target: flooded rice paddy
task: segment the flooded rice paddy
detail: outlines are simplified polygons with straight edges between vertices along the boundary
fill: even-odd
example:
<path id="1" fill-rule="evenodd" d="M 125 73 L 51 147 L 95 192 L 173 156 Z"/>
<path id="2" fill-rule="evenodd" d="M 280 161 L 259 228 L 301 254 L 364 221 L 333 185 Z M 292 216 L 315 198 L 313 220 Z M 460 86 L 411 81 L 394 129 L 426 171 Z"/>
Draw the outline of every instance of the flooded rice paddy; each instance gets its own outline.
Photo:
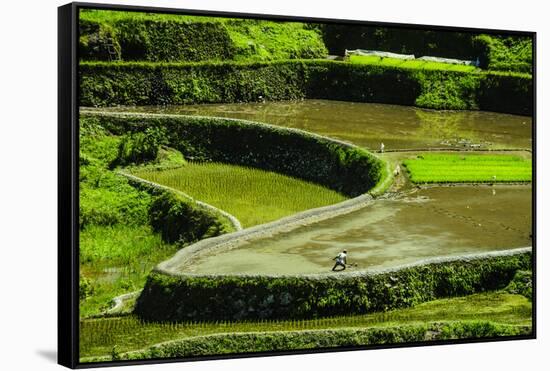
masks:
<path id="1" fill-rule="evenodd" d="M 531 117 L 480 111 L 443 111 L 427 110 L 406 106 L 319 100 L 302 100 L 304 101 L 253 103 L 215 104 L 168 106 L 114 107 L 100 110 L 213 116 L 252 120 L 281 126 L 301 129 L 343 140 L 371 149 L 379 149 L 382 141 L 387 151 L 395 149 L 472 147 L 476 148 L 501 149 L 517 148 L 530 149 L 532 145 L 531 134 Z"/>
<path id="2" fill-rule="evenodd" d="M 343 249 L 348 250 L 349 262 L 355 264 L 350 270 L 380 269 L 414 262 L 431 257 L 457 255 L 531 246 L 532 220 L 532 189 L 530 185 L 462 186 L 436 186 L 422 189 L 405 187 L 406 191 L 394 198 L 380 199 L 362 210 L 327 220 L 286 233 L 250 242 L 236 249 L 198 256 L 194 262 L 182 270 L 193 273 L 241 274 L 289 274 L 330 272 L 333 264 L 332 258 Z M 383 141 L 386 150 L 399 149 L 452 148 L 457 149 L 532 149 L 532 123 L 530 117 L 479 111 L 434 111 L 402 106 L 317 100 L 306 101 L 233 104 L 215 104 L 183 106 L 116 107 L 102 110 L 211 116 L 245 119 L 305 130 L 343 140 L 377 151 Z M 392 162 L 398 162 L 408 155 L 388 152 L 386 158 Z M 522 156 L 530 157 L 529 153 L 521 152 Z"/>
<path id="3" fill-rule="evenodd" d="M 414 262 L 422 259 L 440 256 L 448 256 L 531 246 L 531 186 L 456 186 L 415 189 L 395 199 L 380 199 L 364 209 L 269 238 L 256 240 L 235 249 L 210 255 L 199 256 L 185 271 L 195 273 L 234 273 L 253 274 L 258 273 L 279 274 L 316 273 L 329 272 L 333 265 L 332 258 L 343 249 L 348 250 L 348 263 L 358 264 L 348 270 L 380 269 Z"/>

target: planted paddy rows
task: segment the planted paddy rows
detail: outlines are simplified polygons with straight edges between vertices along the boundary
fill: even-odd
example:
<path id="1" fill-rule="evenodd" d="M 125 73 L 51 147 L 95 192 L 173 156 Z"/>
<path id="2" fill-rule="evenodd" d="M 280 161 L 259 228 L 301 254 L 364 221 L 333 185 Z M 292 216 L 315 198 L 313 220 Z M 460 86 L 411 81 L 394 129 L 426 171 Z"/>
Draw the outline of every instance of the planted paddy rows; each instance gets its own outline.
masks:
<path id="1" fill-rule="evenodd" d="M 420 60 L 406 60 L 388 57 L 352 55 L 348 58 L 350 62 L 360 64 L 390 66 L 413 69 L 428 70 L 454 71 L 465 72 L 474 72 L 479 71 L 476 67 L 471 65 L 453 64 Z"/>
<path id="2" fill-rule="evenodd" d="M 85 320 L 81 322 L 81 340 L 80 345 L 81 357 L 100 356 L 113 353 L 113 346 L 120 353 L 142 349 L 155 344 L 174 339 L 183 339 L 219 333 L 234 333 L 313 330 L 347 328 L 387 327 L 413 324 L 422 322 L 489 321 L 516 326 L 531 326 L 530 303 L 524 296 L 502 292 L 485 294 L 478 294 L 465 297 L 438 300 L 422 304 L 415 307 L 365 315 L 346 316 L 305 320 L 287 320 L 242 321 L 184 322 L 177 323 L 163 322 L 144 322 L 133 316 Z"/>
<path id="3" fill-rule="evenodd" d="M 403 163 L 410 173 L 410 180 L 414 183 L 458 183 L 465 182 L 478 183 L 521 182 L 530 182 L 532 177 L 531 160 L 513 155 L 493 155 L 485 154 L 481 155 L 463 154 L 420 154 L 416 158 L 403 160 Z"/>
<path id="4" fill-rule="evenodd" d="M 218 163 L 190 163 L 180 168 L 159 171 L 136 171 L 135 175 L 148 180 L 182 191 L 199 200 L 203 201 L 221 209 L 235 216 L 244 227 L 248 227 L 269 222 L 305 210 L 337 203 L 347 199 L 343 195 L 319 185 L 273 172 L 264 171 L 257 169 Z"/>

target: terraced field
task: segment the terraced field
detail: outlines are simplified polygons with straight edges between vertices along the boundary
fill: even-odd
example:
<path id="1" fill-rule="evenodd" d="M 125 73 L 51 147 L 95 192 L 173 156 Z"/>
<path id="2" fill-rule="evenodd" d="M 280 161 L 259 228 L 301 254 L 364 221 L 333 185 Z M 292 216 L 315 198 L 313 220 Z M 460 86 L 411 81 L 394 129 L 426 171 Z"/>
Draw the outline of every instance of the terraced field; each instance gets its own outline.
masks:
<path id="1" fill-rule="evenodd" d="M 264 331 L 287 331 L 350 328 L 362 329 L 374 327 L 384 327 L 417 324 L 424 322 L 481 321 L 489 320 L 497 323 L 518 326 L 531 326 L 531 304 L 525 296 L 508 294 L 504 292 L 495 292 L 455 298 L 436 300 L 410 308 L 372 314 L 296 321 L 197 322 L 179 323 L 146 323 L 133 316 L 85 320 L 81 321 L 81 341 L 80 345 L 81 357 L 99 356 L 112 354 L 114 346 L 119 353 L 140 349 L 171 339 L 182 339 L 219 333 L 240 333 Z"/>
<path id="2" fill-rule="evenodd" d="M 267 351 L 529 335 L 532 331 L 532 207 L 533 87 L 530 37 L 507 38 L 471 34 L 465 42 L 460 34 L 435 32 L 410 34 L 379 28 L 374 37 L 351 26 L 348 31 L 322 24 L 153 13 L 84 10 L 80 12 L 79 53 L 79 100 L 81 105 L 79 180 L 80 296 L 79 359 L 84 362 L 204 356 Z M 472 59 L 475 54 L 465 50 L 482 42 L 481 67 L 436 62 L 354 55 L 340 62 L 326 55 L 342 55 L 354 39 L 368 49 Z M 264 224 L 314 208 L 337 204 L 363 194 L 307 220 L 303 214 L 280 223 Z M 346 272 L 332 272 L 333 257 L 345 248 L 349 252 Z M 246 164 L 281 171 L 275 172 L 231 164 Z M 447 55 L 451 47 L 461 52 Z"/>
<path id="3" fill-rule="evenodd" d="M 388 57 L 370 56 L 364 56 L 352 55 L 348 58 L 351 63 L 371 65 L 382 66 L 392 66 L 402 68 L 425 70 L 457 71 L 462 72 L 474 72 L 478 69 L 474 66 L 444 63 L 420 60 L 406 60 Z"/>
<path id="4" fill-rule="evenodd" d="M 140 177 L 181 191 L 196 199 L 203 201 L 219 208 L 235 216 L 241 223 L 245 227 L 266 223 L 305 210 L 337 203 L 347 199 L 343 195 L 319 185 L 276 173 L 253 168 L 217 163 L 191 163 L 179 168 L 160 171 L 138 171 L 134 174 Z"/>
<path id="5" fill-rule="evenodd" d="M 414 183 L 449 183 L 472 182 L 476 183 L 517 182 L 530 182 L 532 178 L 532 167 L 531 160 L 519 156 L 511 155 L 498 155 L 482 154 L 478 155 L 466 154 L 419 154 L 415 159 L 407 159 L 403 161 L 410 174 L 410 180 Z"/>

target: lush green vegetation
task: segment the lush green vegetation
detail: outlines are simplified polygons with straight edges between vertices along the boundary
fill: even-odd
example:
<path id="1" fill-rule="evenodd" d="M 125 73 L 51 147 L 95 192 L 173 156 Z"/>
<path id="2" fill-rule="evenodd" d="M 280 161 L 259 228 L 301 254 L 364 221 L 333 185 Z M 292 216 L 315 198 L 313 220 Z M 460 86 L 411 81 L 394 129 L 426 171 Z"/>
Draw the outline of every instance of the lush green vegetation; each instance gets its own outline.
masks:
<path id="1" fill-rule="evenodd" d="M 81 321 L 81 357 L 110 355 L 115 347 L 117 352 L 121 353 L 145 348 L 155 344 L 171 340 L 223 333 L 228 335 L 237 333 L 252 332 L 294 331 L 346 328 L 396 327 L 426 322 L 473 321 L 491 321 L 503 324 L 527 326 L 531 325 L 531 305 L 525 297 L 498 292 L 494 292 L 447 299 L 441 299 L 421 304 L 411 308 L 361 315 L 333 317 L 305 320 L 277 320 L 234 322 L 225 321 L 211 322 L 181 322 L 177 323 L 143 322 L 133 316 L 86 320 Z"/>
<path id="2" fill-rule="evenodd" d="M 512 71 L 517 72 L 532 73 L 533 65 L 532 66 L 533 58 L 532 40 L 528 37 L 506 36 L 499 36 L 481 35 L 474 38 L 474 42 L 481 51 L 481 56 L 480 60 L 482 67 L 492 70 Z"/>
<path id="3" fill-rule="evenodd" d="M 114 133 L 141 132 L 153 127 L 162 128 L 167 134 L 167 141 L 171 147 L 180 151 L 186 159 L 198 162 L 218 162 L 256 168 L 268 171 L 272 171 L 325 186 L 347 196 L 357 196 L 368 192 L 384 179 L 383 162 L 366 150 L 341 144 L 309 133 L 241 120 L 210 117 L 127 114 L 121 115 L 114 113 L 89 112 L 82 115 L 95 119 Z"/>
<path id="4" fill-rule="evenodd" d="M 104 356 L 106 360 L 203 355 L 249 351 L 276 350 L 526 334 L 530 333 L 532 285 L 531 253 L 429 264 L 376 275 L 343 276 L 339 279 L 304 276 L 167 276 L 150 270 L 184 245 L 233 230 L 225 219 L 180 194 L 122 176 L 116 169 L 121 166 L 141 177 L 178 189 L 235 215 L 245 227 L 267 222 L 310 208 L 331 204 L 368 192 L 380 193 L 389 186 L 391 172 L 384 163 L 364 150 L 339 144 L 313 135 L 243 121 L 211 118 L 83 113 L 81 122 L 80 157 L 80 315 L 95 315 L 106 309 L 114 296 L 144 288 L 133 316 L 81 320 L 81 356 Z M 339 25 L 318 26 L 300 23 L 89 10 L 80 12 L 80 100 L 83 105 L 93 106 L 249 102 L 311 98 L 410 105 L 436 109 L 478 109 L 532 115 L 532 47 L 530 38 L 353 26 L 344 31 Z M 516 156 L 426 154 L 405 162 L 413 182 L 467 182 L 531 181 L 531 162 Z M 387 58 L 351 56 L 350 62 L 320 60 L 328 53 L 321 36 L 330 50 L 360 48 L 473 60 L 478 58 L 486 72 L 470 66 Z M 487 292 L 467 297 L 456 296 Z"/>
<path id="5" fill-rule="evenodd" d="M 532 271 L 518 271 L 510 283 L 505 290 L 510 293 L 523 295 L 531 301 L 533 293 L 532 294 L 533 288 L 533 276 Z"/>
<path id="6" fill-rule="evenodd" d="M 108 59 L 163 61 L 218 61 L 222 60 L 255 61 L 302 58 L 320 58 L 326 56 L 327 52 L 319 32 L 299 22 L 281 22 L 214 17 L 191 16 L 98 10 L 83 10 L 80 16 L 80 55 L 83 60 L 110 60 Z M 109 56 L 107 43 L 112 43 L 113 56 Z"/>
<path id="7" fill-rule="evenodd" d="M 346 200 L 344 196 L 322 186 L 272 172 L 252 168 L 216 163 L 189 163 L 185 166 L 180 168 L 161 171 L 143 171 L 136 173 L 139 177 L 180 190 L 199 200 L 206 202 L 230 213 L 238 218 L 244 227 L 261 224 L 294 214 L 300 211 L 336 203 Z"/>
<path id="8" fill-rule="evenodd" d="M 324 60 L 291 60 L 260 63 L 223 62 L 217 63 L 166 63 L 132 62 L 122 63 L 84 62 L 80 64 L 81 103 L 86 106 L 182 104 L 233 102 L 255 102 L 265 100 L 287 100 L 309 98 L 409 105 L 437 109 L 476 109 L 528 115 L 532 114 L 532 77 L 526 74 L 482 72 L 467 72 L 352 63 Z"/>
<path id="9" fill-rule="evenodd" d="M 151 267 L 174 253 L 176 249 L 163 243 L 159 236 L 154 234 L 148 223 L 148 212 L 151 196 L 146 192 L 138 190 L 128 184 L 126 179 L 109 170 L 110 164 L 116 160 L 120 138 L 112 135 L 99 126 L 85 122 L 81 125 L 80 136 L 80 263 L 82 288 L 81 292 L 80 313 L 84 316 L 97 313 L 109 307 L 111 299 L 115 296 L 142 288 Z"/>
<path id="10" fill-rule="evenodd" d="M 230 227 L 216 216 L 195 206 L 188 201 L 173 197 L 169 207 L 159 201 L 171 197 L 163 194 L 155 194 L 144 188 L 131 186 L 127 179 L 113 171 L 113 166 L 120 163 L 142 162 L 153 151 L 156 157 L 138 168 L 168 168 L 186 163 L 180 153 L 160 146 L 159 141 L 153 149 L 148 137 L 158 138 L 158 132 L 149 131 L 119 136 L 113 134 L 93 120 L 82 118 L 80 129 L 80 211 L 79 215 L 80 235 L 80 312 L 81 316 L 96 314 L 108 308 L 113 297 L 142 288 L 152 267 L 175 253 L 181 243 L 187 243 L 226 232 Z M 186 210 L 185 216 L 173 217 L 182 209 Z M 163 233 L 166 228 L 171 228 L 172 233 L 168 237 Z"/>
<path id="11" fill-rule="evenodd" d="M 327 55 L 327 46 L 332 54 L 344 55 L 344 49 L 370 49 L 425 56 L 433 56 L 471 60 L 479 59 L 482 67 L 488 69 L 532 73 L 532 39 L 525 36 L 496 35 L 397 29 L 369 26 L 314 25 L 297 22 L 283 22 L 189 15 L 162 14 L 100 10 L 83 10 L 80 14 L 80 54 L 83 60 L 107 60 L 111 58 L 127 60 L 172 61 L 216 61 L 225 60 L 258 61 L 303 58 L 321 58 Z M 108 42 L 112 44 L 110 57 L 107 48 Z"/>
<path id="12" fill-rule="evenodd" d="M 135 165 L 153 161 L 157 159 L 159 151 L 164 143 L 164 139 L 166 134 L 161 132 L 158 128 L 150 128 L 144 132 L 134 133 L 130 133 L 123 136 L 118 147 L 117 165 L 123 166 L 133 164 Z"/>
<path id="13" fill-rule="evenodd" d="M 429 30 L 410 29 L 355 25 L 342 25 L 328 24 L 321 27 L 324 41 L 331 54 L 344 55 L 345 49 L 367 49 L 406 54 L 412 54 L 416 57 L 431 56 L 446 58 L 454 58 L 474 61 L 479 60 L 480 66 L 484 69 L 532 73 L 532 39 L 528 36 L 495 35 L 455 32 L 440 32 Z"/>
<path id="14" fill-rule="evenodd" d="M 464 154 L 426 154 L 417 155 L 417 158 L 404 160 L 403 163 L 409 171 L 411 181 L 415 183 L 441 183 L 464 182 L 486 182 L 493 183 L 498 182 L 531 181 L 532 175 L 532 165 L 530 160 L 514 155 Z"/>
<path id="15" fill-rule="evenodd" d="M 215 214 L 211 211 L 200 207 L 177 194 L 170 192 L 162 192 L 160 196 L 155 198 L 151 205 L 150 212 L 150 221 L 152 226 L 155 231 L 161 233 L 163 240 L 172 243 L 186 244 L 198 241 L 205 238 L 214 237 L 228 232 L 233 231 L 233 227 L 225 217 Z"/>
<path id="16" fill-rule="evenodd" d="M 276 318 L 294 319 L 365 313 L 408 307 L 439 298 L 465 295 L 504 288 L 512 280 L 517 270 L 530 270 L 531 252 L 524 252 L 519 254 L 442 262 L 404 268 L 397 271 L 377 274 L 343 275 L 337 281 L 331 276 L 249 276 L 185 275 L 171 276 L 155 272 L 151 274 L 137 302 L 135 312 L 143 319 L 154 321 L 210 320 Z"/>
<path id="17" fill-rule="evenodd" d="M 386 27 L 380 27 L 369 25 L 350 25 L 328 24 L 322 26 L 323 39 L 331 54 L 344 55 L 344 50 L 362 49 L 375 50 L 406 54 L 413 54 L 417 57 L 426 56 L 475 60 L 479 53 L 472 42 L 472 38 L 477 35 L 471 33 L 451 32 L 439 32 L 431 30 L 410 29 Z"/>
<path id="18" fill-rule="evenodd" d="M 83 114 L 81 120 L 81 211 L 80 215 L 83 298 L 81 305 L 83 315 L 96 314 L 108 305 L 113 296 L 141 288 L 149 270 L 157 263 L 174 253 L 178 246 L 227 232 L 232 229 L 226 219 L 200 207 L 185 198 L 136 181 L 130 181 L 114 171 L 114 166 L 121 164 L 130 165 L 129 169 L 139 174 L 186 174 L 190 183 L 181 188 L 199 199 L 212 202 L 213 192 L 221 190 L 230 202 L 218 205 L 242 218 L 246 225 L 257 224 L 309 208 L 337 202 L 345 197 L 322 186 L 257 169 L 265 168 L 325 184 L 338 191 L 352 195 L 366 192 L 383 177 L 378 171 L 382 165 L 377 159 L 365 151 L 335 144 L 320 138 L 275 127 L 231 120 L 169 116 L 157 117 Z M 256 167 L 237 171 L 235 166 L 224 165 L 186 163 L 181 152 L 188 158 L 206 161 L 220 161 Z M 241 187 L 250 179 L 260 180 L 260 189 L 250 185 L 250 196 Z M 218 183 L 220 180 L 233 182 L 235 187 L 228 198 L 227 193 L 231 185 Z M 208 187 L 204 187 L 204 180 L 211 180 Z M 269 185 L 276 185 L 275 189 L 265 189 Z M 125 236 L 129 239 L 123 243 L 119 240 Z M 287 189 L 292 189 L 298 193 L 290 194 Z M 243 205 L 243 196 L 249 200 Z M 302 159 L 315 159 L 311 163 Z"/>
<path id="19" fill-rule="evenodd" d="M 354 63 L 372 65 L 393 66 L 402 68 L 406 68 L 428 70 L 442 70 L 449 71 L 470 72 L 474 72 L 478 69 L 475 66 L 445 63 L 420 60 L 406 60 L 388 57 L 352 55 L 349 58 L 349 62 Z"/>
<path id="20" fill-rule="evenodd" d="M 173 341 L 157 345 L 144 350 L 120 355 L 113 354 L 109 359 L 141 359 L 202 356 L 214 354 L 221 354 L 280 351 L 373 345 L 408 343 L 436 340 L 491 338 L 499 336 L 526 336 L 532 333 L 530 326 L 518 326 L 497 324 L 489 321 L 463 321 L 447 323 L 427 323 L 409 326 L 356 329 L 341 328 L 332 330 L 297 331 L 289 332 L 266 332 L 227 334 L 216 334 Z"/>
<path id="21" fill-rule="evenodd" d="M 173 255 L 177 250 L 177 246 L 164 243 L 159 235 L 154 233 L 149 226 L 126 226 L 119 224 L 112 226 L 91 226 L 82 231 L 80 237 L 80 273 L 81 277 L 80 316 L 84 317 L 97 314 L 108 309 L 114 297 L 126 293 L 138 290 L 142 288 L 151 269 L 157 264 Z"/>

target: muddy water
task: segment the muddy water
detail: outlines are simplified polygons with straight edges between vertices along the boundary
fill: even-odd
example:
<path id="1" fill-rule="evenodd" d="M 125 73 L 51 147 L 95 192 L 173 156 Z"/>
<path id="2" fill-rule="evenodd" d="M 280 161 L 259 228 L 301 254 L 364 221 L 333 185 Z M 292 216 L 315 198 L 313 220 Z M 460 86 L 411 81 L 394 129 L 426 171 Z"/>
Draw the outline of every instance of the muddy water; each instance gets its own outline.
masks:
<path id="1" fill-rule="evenodd" d="M 298 229 L 293 232 L 253 242 L 231 251 L 200 257 L 186 271 L 197 273 L 317 273 L 330 271 L 334 262 L 330 259 L 345 248 L 349 253 L 349 262 L 358 264 L 352 270 L 377 269 L 414 262 L 425 258 L 506 249 L 531 245 L 531 186 L 526 186 L 455 186 L 417 190 L 394 199 L 378 200 L 372 205 L 357 212 Z M 115 107 L 106 110 L 214 116 L 245 119 L 301 129 L 344 140 L 371 149 L 379 149 L 381 141 L 385 144 L 385 150 L 447 147 L 452 148 L 476 147 L 489 149 L 532 148 L 531 117 L 476 111 L 433 111 L 403 106 L 316 100 L 292 102 L 281 102 L 151 107 Z"/>
<path id="2" fill-rule="evenodd" d="M 303 129 L 347 141 L 372 149 L 378 149 L 383 141 L 387 150 L 432 147 L 462 147 L 470 145 L 483 148 L 531 148 L 531 117 L 476 111 L 433 111 L 404 106 L 319 100 L 305 100 L 303 101 L 230 104 L 220 104 L 169 106 L 117 107 L 107 110 L 202 115 L 237 118 L 258 121 L 282 126 Z"/>
<path id="3" fill-rule="evenodd" d="M 199 257 L 192 266 L 186 267 L 185 271 L 196 273 L 261 273 L 284 274 L 329 272 L 333 263 L 332 259 L 340 250 L 347 249 L 349 257 L 347 262 L 358 264 L 352 270 L 377 269 L 414 262 L 426 258 L 531 246 L 531 186 L 455 186 L 416 189 L 397 199 L 377 200 L 373 205 L 356 212 L 328 220 L 274 237 L 254 241 L 236 249 L 208 256 Z"/>

